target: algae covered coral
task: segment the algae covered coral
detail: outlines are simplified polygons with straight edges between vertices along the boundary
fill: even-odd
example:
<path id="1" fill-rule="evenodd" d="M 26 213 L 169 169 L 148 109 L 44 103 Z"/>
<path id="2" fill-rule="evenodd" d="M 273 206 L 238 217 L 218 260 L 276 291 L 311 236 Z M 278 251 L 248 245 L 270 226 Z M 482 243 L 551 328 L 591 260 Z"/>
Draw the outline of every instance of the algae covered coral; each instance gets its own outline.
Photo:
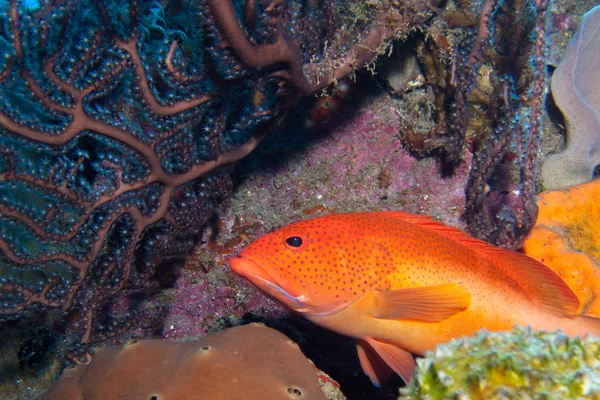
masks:
<path id="1" fill-rule="evenodd" d="M 516 327 L 513 331 L 493 333 L 482 330 L 472 337 L 457 339 L 437 347 L 434 352 L 429 352 L 424 359 L 417 360 L 418 368 L 411 383 L 406 389 L 402 389 L 400 399 L 513 399 L 517 398 L 538 399 L 600 399 L 600 339 L 592 337 L 582 338 L 570 338 L 559 331 L 551 333 L 543 332 L 535 332 L 528 328 Z"/>

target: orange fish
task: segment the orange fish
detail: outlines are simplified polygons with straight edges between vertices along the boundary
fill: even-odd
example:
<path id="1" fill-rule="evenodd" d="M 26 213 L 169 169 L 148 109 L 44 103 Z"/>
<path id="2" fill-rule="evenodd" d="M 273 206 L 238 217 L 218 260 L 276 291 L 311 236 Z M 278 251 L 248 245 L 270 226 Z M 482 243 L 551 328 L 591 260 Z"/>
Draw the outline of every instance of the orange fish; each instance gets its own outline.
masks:
<path id="1" fill-rule="evenodd" d="M 412 354 L 419 355 L 450 339 L 472 334 L 482 328 L 492 331 L 511 330 L 514 325 L 529 326 L 535 329 L 552 331 L 560 328 L 569 335 L 600 334 L 600 319 L 577 315 L 579 300 L 558 275 L 539 262 L 520 253 L 501 249 L 471 237 L 457 229 L 445 226 L 427 217 L 391 211 L 377 212 L 337 214 L 297 222 L 260 238 L 228 262 L 233 270 L 271 297 L 321 326 L 357 339 L 357 350 L 362 368 L 374 384 L 379 385 L 395 371 L 408 383 L 415 367 Z"/>

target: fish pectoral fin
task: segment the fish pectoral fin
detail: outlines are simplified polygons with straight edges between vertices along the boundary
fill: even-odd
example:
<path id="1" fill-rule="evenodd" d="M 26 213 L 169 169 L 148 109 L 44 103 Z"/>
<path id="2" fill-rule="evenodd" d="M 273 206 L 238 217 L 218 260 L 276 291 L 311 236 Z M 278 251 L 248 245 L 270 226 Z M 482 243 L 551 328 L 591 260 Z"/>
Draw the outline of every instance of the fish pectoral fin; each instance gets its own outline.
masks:
<path id="1" fill-rule="evenodd" d="M 370 345 L 364 340 L 358 339 L 356 345 L 360 364 L 364 372 L 375 386 L 381 387 L 383 383 L 389 379 L 394 371 L 390 368 Z"/>
<path id="2" fill-rule="evenodd" d="M 374 384 L 379 386 L 381 382 L 390 377 L 386 376 L 387 370 L 380 365 L 373 363 L 375 356 L 381 362 L 385 363 L 387 367 L 395 372 L 403 379 L 406 384 L 411 382 L 412 374 L 417 366 L 411 353 L 392 344 L 381 341 L 370 337 L 367 337 L 358 343 L 365 352 L 371 367 L 368 373 L 363 364 L 363 360 L 359 349 L 359 357 L 364 370 Z M 375 381 L 369 373 L 372 370 L 374 374 L 380 374 L 382 375 L 372 375 L 378 377 Z"/>
<path id="3" fill-rule="evenodd" d="M 425 322 L 440 322 L 468 308 L 472 297 L 467 290 L 460 284 L 451 283 L 438 285 L 377 292 L 372 312 L 372 316 L 380 319 L 413 320 Z"/>

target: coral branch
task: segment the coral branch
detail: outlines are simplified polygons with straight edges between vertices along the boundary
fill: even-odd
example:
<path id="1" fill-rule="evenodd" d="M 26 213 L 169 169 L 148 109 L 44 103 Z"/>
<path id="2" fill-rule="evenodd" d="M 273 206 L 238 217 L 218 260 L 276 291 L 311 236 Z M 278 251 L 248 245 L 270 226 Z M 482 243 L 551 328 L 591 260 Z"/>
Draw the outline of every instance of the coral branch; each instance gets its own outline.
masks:
<path id="1" fill-rule="evenodd" d="M 202 95 L 195 98 L 186 99 L 185 101 L 178 102 L 164 106 L 158 103 L 150 91 L 142 63 L 142 62 L 136 48 L 137 41 L 132 40 L 128 42 L 117 41 L 117 46 L 123 49 L 129 53 L 132 62 L 134 63 L 137 76 L 139 80 L 138 85 L 144 99 L 150 107 L 152 112 L 158 115 L 163 116 L 174 115 L 198 106 L 214 97 L 211 95 Z"/>
<path id="2" fill-rule="evenodd" d="M 385 52 L 385 44 L 397 34 L 396 31 L 401 27 L 406 26 L 407 20 L 402 15 L 392 8 L 391 8 L 379 19 L 373 22 L 371 27 L 363 36 L 360 41 L 352 46 L 342 59 L 333 62 L 329 61 L 318 64 L 312 65 L 308 73 L 314 75 L 312 87 L 313 91 L 319 90 L 327 86 L 332 82 L 336 81 L 352 73 L 374 57 Z"/>
<path id="3" fill-rule="evenodd" d="M 466 66 L 476 72 L 481 65 L 484 46 L 489 42 L 490 33 L 492 29 L 492 13 L 498 4 L 498 0 L 485 0 L 480 14 L 478 32 L 473 44 L 469 55 L 467 59 Z"/>
<path id="4" fill-rule="evenodd" d="M 276 21 L 278 28 L 274 43 L 256 46 L 252 44 L 242 30 L 237 20 L 235 11 L 230 1 L 214 0 L 207 0 L 210 11 L 225 41 L 224 46 L 230 48 L 241 63 L 251 68 L 266 68 L 278 64 L 285 64 L 289 71 L 286 75 L 288 82 L 300 90 L 303 95 L 313 92 L 312 87 L 306 79 L 303 72 L 299 49 L 296 45 L 289 42 L 284 38 L 280 20 L 283 9 L 283 0 L 274 0 L 266 10 Z"/>

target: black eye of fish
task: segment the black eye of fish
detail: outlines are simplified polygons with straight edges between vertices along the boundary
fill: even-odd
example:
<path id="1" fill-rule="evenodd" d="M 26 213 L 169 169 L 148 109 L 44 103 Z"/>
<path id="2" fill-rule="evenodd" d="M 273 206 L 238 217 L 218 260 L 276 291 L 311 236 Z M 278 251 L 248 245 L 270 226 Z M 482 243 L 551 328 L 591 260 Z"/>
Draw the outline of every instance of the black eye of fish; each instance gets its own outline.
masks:
<path id="1" fill-rule="evenodd" d="M 285 240 L 287 244 L 293 247 L 300 247 L 302 244 L 302 238 L 301 238 L 297 236 L 292 236 L 294 237 L 290 237 Z"/>

